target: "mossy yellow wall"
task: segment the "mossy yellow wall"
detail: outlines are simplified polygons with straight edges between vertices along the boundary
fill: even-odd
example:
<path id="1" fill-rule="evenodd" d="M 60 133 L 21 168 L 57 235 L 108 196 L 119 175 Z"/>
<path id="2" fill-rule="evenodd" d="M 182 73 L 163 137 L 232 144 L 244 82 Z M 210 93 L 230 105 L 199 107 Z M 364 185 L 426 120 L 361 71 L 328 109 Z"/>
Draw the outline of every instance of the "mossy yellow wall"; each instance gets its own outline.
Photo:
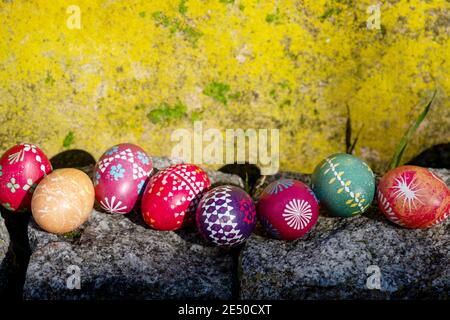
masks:
<path id="1" fill-rule="evenodd" d="M 204 128 L 280 128 L 281 169 L 311 172 L 319 160 L 333 152 L 344 151 L 346 112 L 346 103 L 351 108 L 353 128 L 364 127 L 355 153 L 367 160 L 376 168 L 382 168 L 391 157 L 396 143 L 434 89 L 438 88 L 438 97 L 431 112 L 407 149 L 405 159 L 434 144 L 450 141 L 450 47 L 450 6 L 448 1 L 381 1 L 381 30 L 366 29 L 367 7 L 377 1 L 323 0 L 285 1 L 247 0 L 127 1 L 73 0 L 67 1 L 3 0 L 0 5 L 0 152 L 17 142 L 30 141 L 39 145 L 51 156 L 67 148 L 82 148 L 97 157 L 112 144 L 127 141 L 141 144 L 151 155 L 170 155 L 170 134 L 174 128 L 191 128 L 193 120 L 202 119 Z M 78 5 L 81 10 L 81 30 L 66 27 L 68 5 Z M 70 131 L 73 137 L 62 143 Z"/>

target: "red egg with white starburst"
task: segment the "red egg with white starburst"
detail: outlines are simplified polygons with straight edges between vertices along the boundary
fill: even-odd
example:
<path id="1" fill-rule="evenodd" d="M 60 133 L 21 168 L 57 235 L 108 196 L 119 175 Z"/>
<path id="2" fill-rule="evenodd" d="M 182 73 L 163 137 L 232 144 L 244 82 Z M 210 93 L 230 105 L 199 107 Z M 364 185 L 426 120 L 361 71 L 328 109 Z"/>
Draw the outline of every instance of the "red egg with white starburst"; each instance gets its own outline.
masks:
<path id="1" fill-rule="evenodd" d="M 145 184 L 153 169 L 151 159 L 142 148 L 136 145 L 128 143 L 122 143 L 109 148 L 100 158 L 95 167 L 93 179 L 94 183 L 96 199 L 103 209 L 110 213 L 126 214 L 134 208 L 144 189 Z"/>
<path id="2" fill-rule="evenodd" d="M 156 173 L 155 175 L 151 177 L 145 190 L 142 199 L 141 207 L 144 220 L 149 226 L 155 229 L 167 231 L 176 230 L 180 228 L 193 220 L 194 214 L 203 192 L 210 187 L 210 182 L 208 176 L 203 170 L 196 166 L 191 164 L 176 164 Z"/>
<path id="3" fill-rule="evenodd" d="M 314 226 L 318 219 L 319 211 L 318 202 L 312 190 L 305 184 L 299 181 L 291 179 L 280 179 L 269 184 L 264 190 L 257 205 L 259 219 L 268 232 L 275 238 L 286 240 L 294 240 L 303 236 Z"/>
<path id="4" fill-rule="evenodd" d="M 377 192 L 378 207 L 390 221 L 404 227 L 411 228 L 426 228 L 443 222 L 450 214 L 450 192 L 448 186 L 437 176 L 427 169 L 416 166 L 405 165 L 396 168 L 386 173 L 379 182 Z"/>
<path id="5" fill-rule="evenodd" d="M 42 150 L 32 144 L 24 143 L 15 146 L 6 151 L 0 159 L 0 203 L 8 210 L 16 212 L 30 209 L 32 195 L 36 186 L 44 176 L 51 172 L 52 168 L 51 164 L 47 157 Z"/>

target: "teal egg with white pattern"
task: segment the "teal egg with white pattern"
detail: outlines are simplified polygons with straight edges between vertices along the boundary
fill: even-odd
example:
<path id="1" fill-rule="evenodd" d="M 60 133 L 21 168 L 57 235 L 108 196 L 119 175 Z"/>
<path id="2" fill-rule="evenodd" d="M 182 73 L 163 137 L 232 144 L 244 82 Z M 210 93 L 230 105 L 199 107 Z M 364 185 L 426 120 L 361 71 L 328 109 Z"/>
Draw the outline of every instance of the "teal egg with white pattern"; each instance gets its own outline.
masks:
<path id="1" fill-rule="evenodd" d="M 375 192 L 375 178 L 373 173 L 369 166 L 359 158 L 349 154 L 339 153 L 330 156 L 319 163 L 315 169 L 312 176 L 312 188 L 321 205 L 326 211 L 332 215 L 342 217 L 351 217 L 362 213 L 366 211 L 373 200 Z"/>

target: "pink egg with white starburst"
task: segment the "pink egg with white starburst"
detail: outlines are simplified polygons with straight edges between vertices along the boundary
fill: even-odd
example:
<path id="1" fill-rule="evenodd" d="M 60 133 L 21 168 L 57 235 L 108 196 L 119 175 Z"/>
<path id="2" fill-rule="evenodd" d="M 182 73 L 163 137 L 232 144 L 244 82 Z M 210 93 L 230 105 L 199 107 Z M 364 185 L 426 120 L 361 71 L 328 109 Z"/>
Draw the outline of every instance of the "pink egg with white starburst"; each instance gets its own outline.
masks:
<path id="1" fill-rule="evenodd" d="M 143 191 L 148 178 L 153 169 L 151 160 L 142 148 L 136 145 L 128 143 L 124 143 L 112 147 L 103 154 L 95 166 L 93 181 L 94 179 L 95 195 L 96 199 L 103 209 L 110 213 L 126 214 L 134 208 Z"/>
<path id="2" fill-rule="evenodd" d="M 319 209 L 318 202 L 312 190 L 305 184 L 299 181 L 291 179 L 280 179 L 267 186 L 263 192 L 257 205 L 259 219 L 268 232 L 275 238 L 286 240 L 294 240 L 303 236 L 314 226 L 317 221 L 319 213 Z"/>
<path id="3" fill-rule="evenodd" d="M 30 209 L 32 195 L 35 188 L 42 178 L 51 172 L 52 168 L 51 164 L 47 157 L 42 150 L 32 144 L 24 143 L 15 146 L 6 151 L 0 159 L 0 203 L 7 209 L 15 212 Z"/>
<path id="4" fill-rule="evenodd" d="M 379 208 L 390 221 L 404 227 L 411 228 L 426 228 L 443 222 L 450 214 L 450 192 L 448 186 L 437 176 L 427 169 L 416 166 L 405 165 L 396 168 L 386 173 L 379 182 L 377 190 L 377 198 Z"/>

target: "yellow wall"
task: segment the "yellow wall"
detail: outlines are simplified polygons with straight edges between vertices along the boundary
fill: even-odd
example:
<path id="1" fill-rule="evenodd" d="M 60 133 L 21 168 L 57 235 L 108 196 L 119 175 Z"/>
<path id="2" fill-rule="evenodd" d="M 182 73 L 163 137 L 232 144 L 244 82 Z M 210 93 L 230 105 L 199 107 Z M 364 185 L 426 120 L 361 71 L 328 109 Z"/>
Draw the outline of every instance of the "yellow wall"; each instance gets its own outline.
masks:
<path id="1" fill-rule="evenodd" d="M 170 134 L 174 128 L 192 128 L 192 120 L 201 119 L 205 128 L 280 128 L 281 167 L 285 170 L 311 171 L 317 162 L 330 153 L 344 150 L 346 103 L 351 107 L 354 128 L 366 125 L 355 152 L 377 169 L 385 165 L 392 155 L 394 147 L 435 87 L 439 90 L 438 98 L 429 116 L 414 138 L 405 155 L 404 160 L 434 144 L 450 141 L 449 73 L 450 57 L 449 39 L 450 21 L 448 1 L 384 1 L 381 10 L 382 30 L 366 30 L 367 7 L 377 1 L 326 0 L 280 1 L 246 0 L 103 1 L 73 0 L 68 1 L 4 0 L 0 3 L 0 146 L 1 152 L 16 142 L 30 141 L 39 145 L 51 156 L 63 150 L 63 140 L 72 131 L 73 142 L 66 140 L 66 147 L 84 149 L 97 157 L 111 144 L 128 141 L 140 144 L 152 155 L 170 155 Z M 67 29 L 67 6 L 77 4 L 81 10 L 81 30 Z M 175 111 L 158 121 L 158 116 L 168 111 L 155 112 L 148 118 L 149 111 L 168 106 Z"/>

